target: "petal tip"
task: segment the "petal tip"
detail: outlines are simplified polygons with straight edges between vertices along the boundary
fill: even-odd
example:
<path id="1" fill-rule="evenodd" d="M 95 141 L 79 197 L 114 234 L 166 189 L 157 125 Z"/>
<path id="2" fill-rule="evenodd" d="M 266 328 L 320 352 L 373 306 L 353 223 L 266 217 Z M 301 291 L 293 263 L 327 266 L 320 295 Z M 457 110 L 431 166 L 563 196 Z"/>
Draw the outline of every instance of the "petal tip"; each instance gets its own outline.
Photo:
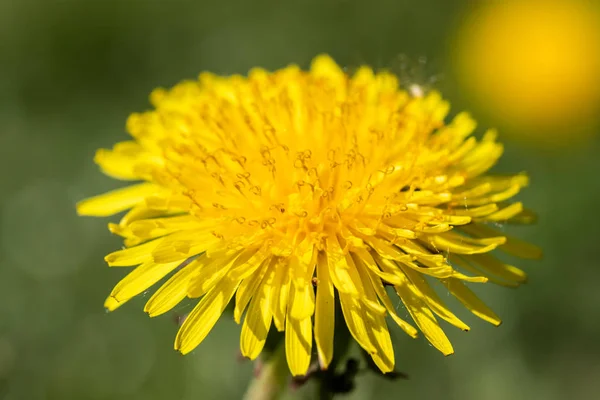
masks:
<path id="1" fill-rule="evenodd" d="M 149 317 L 152 318 L 156 317 L 164 313 L 164 311 L 149 302 L 146 303 L 146 304 L 143 311 L 148 314 Z"/>
<path id="2" fill-rule="evenodd" d="M 109 312 L 113 311 L 122 305 L 124 303 L 119 302 L 116 298 L 111 295 L 105 300 L 104 305 L 105 309 Z"/>
<path id="3" fill-rule="evenodd" d="M 174 349 L 180 353 L 182 355 L 186 355 L 191 352 L 194 348 L 193 348 L 189 346 L 184 343 L 181 343 L 181 341 L 176 339 L 175 346 L 174 344 Z"/>
<path id="4" fill-rule="evenodd" d="M 85 199 L 76 203 L 75 206 L 76 212 L 78 216 L 102 216 L 104 215 L 100 215 L 92 205 L 90 205 L 91 203 L 90 199 Z"/>

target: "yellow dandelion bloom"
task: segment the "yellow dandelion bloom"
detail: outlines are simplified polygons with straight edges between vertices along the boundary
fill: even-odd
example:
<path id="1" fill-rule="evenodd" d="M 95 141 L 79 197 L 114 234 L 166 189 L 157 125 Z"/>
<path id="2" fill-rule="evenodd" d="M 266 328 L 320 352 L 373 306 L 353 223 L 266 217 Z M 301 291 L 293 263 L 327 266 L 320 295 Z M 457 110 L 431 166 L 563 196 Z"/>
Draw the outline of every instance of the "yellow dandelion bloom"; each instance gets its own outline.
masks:
<path id="1" fill-rule="evenodd" d="M 508 203 L 528 182 L 526 175 L 485 175 L 504 150 L 491 130 L 480 140 L 470 136 L 477 124 L 465 113 L 458 114 L 449 124 L 444 122 L 450 106 L 435 92 L 417 98 L 400 89 L 395 75 L 363 67 L 350 77 L 328 56 L 318 56 L 308 72 L 292 66 L 273 72 L 254 68 L 247 77 L 201 74 L 198 81 L 184 82 L 167 91 L 159 88 L 150 95 L 154 110 L 130 116 L 126 127 L 134 140 L 117 143 L 112 150 L 99 150 L 95 160 L 105 173 L 118 179 L 143 182 L 82 201 L 77 207 L 81 215 L 106 216 L 129 210 L 110 230 L 124 238 L 125 248 L 105 256 L 109 266 L 136 266 L 114 289 L 104 304 L 111 311 L 170 275 L 144 306 L 150 317 L 167 312 L 186 297 L 200 299 L 177 333 L 174 347 L 185 355 L 203 341 L 235 295 L 234 320 L 242 323 L 240 344 L 243 355 L 253 360 L 260 354 L 272 325 L 285 333 L 285 350 L 292 375 L 305 375 L 311 361 L 313 338 L 321 368 L 326 368 L 332 359 L 336 296 L 350 333 L 384 373 L 394 369 L 394 353 L 386 320 L 387 315 L 409 335 L 416 338 L 418 330 L 399 316 L 387 290 L 393 288 L 415 323 L 432 345 L 447 355 L 454 349 L 438 324 L 438 317 L 466 331 L 470 328 L 448 309 L 431 284 L 438 281 L 476 316 L 498 326 L 500 319 L 464 283 L 489 281 L 512 287 L 526 281 L 525 272 L 490 255 L 495 248 L 520 257 L 538 258 L 538 249 L 494 229 L 494 221 L 528 222 L 534 217 L 518 202 Z"/>

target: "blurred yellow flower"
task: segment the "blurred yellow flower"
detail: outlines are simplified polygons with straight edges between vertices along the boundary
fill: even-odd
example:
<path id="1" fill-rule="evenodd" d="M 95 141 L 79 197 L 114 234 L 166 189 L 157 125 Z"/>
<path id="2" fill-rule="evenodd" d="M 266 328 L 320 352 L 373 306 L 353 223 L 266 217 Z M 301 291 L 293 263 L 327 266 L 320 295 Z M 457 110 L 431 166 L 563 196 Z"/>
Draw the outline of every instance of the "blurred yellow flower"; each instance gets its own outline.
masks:
<path id="1" fill-rule="evenodd" d="M 485 1 L 473 10 L 462 26 L 450 50 L 461 84 L 483 110 L 496 120 L 503 120 L 505 124 L 512 127 L 527 139 L 549 145 L 564 144 L 581 139 L 595 131 L 588 126 L 598 121 L 597 113 L 600 108 L 600 15 L 598 5 L 591 1 L 569 0 L 507 0 L 501 1 Z"/>
<path id="2" fill-rule="evenodd" d="M 389 315 L 409 336 L 417 337 L 417 330 L 399 316 L 385 286 L 392 287 L 425 337 L 445 355 L 454 352 L 435 315 L 462 329 L 469 329 L 444 303 L 429 283 L 440 283 L 477 316 L 497 326 L 501 321 L 463 282 L 493 282 L 514 287 L 525 281 L 524 272 L 488 254 L 496 248 L 521 257 L 539 257 L 538 249 L 495 230 L 494 222 L 528 223 L 533 216 L 519 202 L 506 203 L 528 183 L 526 175 L 484 175 L 503 153 L 491 130 L 479 141 L 470 135 L 477 124 L 463 112 L 448 124 L 443 123 L 450 106 L 436 92 L 414 98 L 399 88 L 396 76 L 362 67 L 350 77 L 328 56 L 318 56 L 307 73 L 294 65 L 272 73 L 254 68 L 247 76 L 220 77 L 203 72 L 198 81 L 181 83 L 169 91 L 158 89 L 150 96 L 155 110 L 130 116 L 127 127 L 134 140 L 119 143 L 111 150 L 99 150 L 95 159 L 105 173 L 119 179 L 143 182 L 80 202 L 78 210 L 81 215 L 108 216 L 129 209 L 118 224 L 109 224 L 111 231 L 125 238 L 125 248 L 105 257 L 110 266 L 138 266 L 113 289 L 104 306 L 112 311 L 174 271 L 145 305 L 151 317 L 167 312 L 186 297 L 201 299 L 180 328 L 174 347 L 184 354 L 193 350 L 208 334 L 235 295 L 234 319 L 240 323 L 245 312 L 241 333 L 241 353 L 254 360 L 261 352 L 272 324 L 284 334 L 289 368 L 294 375 L 305 375 L 311 361 L 313 333 L 320 367 L 326 368 L 332 359 L 336 296 L 350 332 L 384 373 L 394 369 L 394 353 L 385 317 Z"/>

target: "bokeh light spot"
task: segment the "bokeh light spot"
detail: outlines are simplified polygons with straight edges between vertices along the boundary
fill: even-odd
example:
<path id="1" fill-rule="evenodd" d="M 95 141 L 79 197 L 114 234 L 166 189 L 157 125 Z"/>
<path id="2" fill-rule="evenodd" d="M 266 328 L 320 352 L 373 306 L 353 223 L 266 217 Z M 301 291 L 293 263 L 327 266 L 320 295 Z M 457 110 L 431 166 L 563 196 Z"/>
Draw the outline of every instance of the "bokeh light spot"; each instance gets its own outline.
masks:
<path id="1" fill-rule="evenodd" d="M 594 131 L 588 127 L 596 121 L 600 103 L 600 13 L 594 2 L 575 0 L 510 0 L 484 2 L 472 11 L 461 27 L 451 49 L 453 61 L 461 86 L 466 89 L 473 102 L 494 119 L 512 127 L 527 139 L 531 139 L 543 144 L 563 144 L 585 138 Z"/>

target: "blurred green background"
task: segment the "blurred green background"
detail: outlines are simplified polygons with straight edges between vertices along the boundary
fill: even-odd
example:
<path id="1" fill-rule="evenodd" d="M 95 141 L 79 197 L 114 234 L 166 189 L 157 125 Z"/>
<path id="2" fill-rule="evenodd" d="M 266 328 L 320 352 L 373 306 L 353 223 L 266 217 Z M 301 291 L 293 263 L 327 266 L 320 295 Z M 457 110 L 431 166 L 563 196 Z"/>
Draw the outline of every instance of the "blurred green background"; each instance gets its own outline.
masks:
<path id="1" fill-rule="evenodd" d="M 446 359 L 422 339 L 414 340 L 393 329 L 398 369 L 410 374 L 410 380 L 393 382 L 369 374 L 359 377 L 357 390 L 346 398 L 499 399 L 593 399 L 600 390 L 600 269 L 598 264 L 600 184 L 599 141 L 590 134 L 582 145 L 568 146 L 572 132 L 566 128 L 564 144 L 550 148 L 541 142 L 518 140 L 528 133 L 489 113 L 463 88 L 453 58 L 456 33 L 477 4 L 467 0 L 290 1 L 22 0 L 1 0 L 0 9 L 0 399 L 13 400 L 79 399 L 144 400 L 240 399 L 252 375 L 252 364 L 237 360 L 239 327 L 226 315 L 200 347 L 186 358 L 172 350 L 177 315 L 187 312 L 194 304 L 183 304 L 172 314 L 152 320 L 141 311 L 145 295 L 109 315 L 102 309 L 104 298 L 126 271 L 106 268 L 102 257 L 122 244 L 106 230 L 107 220 L 76 217 L 75 201 L 121 185 L 99 173 L 92 160 L 95 149 L 125 139 L 124 122 L 130 112 L 148 109 L 147 96 L 155 86 L 170 86 L 205 69 L 223 74 L 244 73 L 253 66 L 277 68 L 293 62 L 306 67 L 314 55 L 325 51 L 350 68 L 366 63 L 398 72 L 405 83 L 437 88 L 453 103 L 453 113 L 467 108 L 480 120 L 480 127 L 499 126 L 507 151 L 496 171 L 529 171 L 533 184 L 518 197 L 539 213 L 540 223 L 529 228 L 502 227 L 545 248 L 545 259 L 540 262 L 518 262 L 529 274 L 530 282 L 516 291 L 487 285 L 478 292 L 505 321 L 496 329 L 454 307 L 473 329 L 467 333 L 445 326 L 457 353 Z M 313 398 L 310 385 L 289 393 L 286 398 Z M 599 127 L 592 118 L 577 128 L 595 132 Z"/>

